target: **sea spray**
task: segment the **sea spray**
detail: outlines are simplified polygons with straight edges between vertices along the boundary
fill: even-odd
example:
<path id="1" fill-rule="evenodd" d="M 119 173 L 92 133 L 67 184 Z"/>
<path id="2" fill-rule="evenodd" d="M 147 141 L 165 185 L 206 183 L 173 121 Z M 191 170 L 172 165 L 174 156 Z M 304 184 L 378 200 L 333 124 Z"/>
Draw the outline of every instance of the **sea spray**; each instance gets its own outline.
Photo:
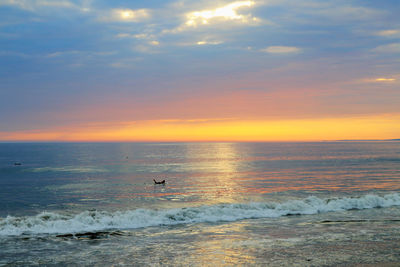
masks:
<path id="1" fill-rule="evenodd" d="M 293 200 L 281 203 L 273 202 L 218 204 L 214 205 L 161 210 L 141 209 L 122 211 L 109 212 L 103 211 L 87 211 L 73 215 L 65 215 L 53 212 L 43 212 L 35 216 L 26 216 L 18 217 L 8 216 L 0 220 L 0 236 L 16 236 L 24 234 L 59 234 L 89 232 L 122 229 L 131 229 L 163 225 L 170 225 L 194 223 L 209 222 L 238 221 L 242 219 L 269 218 L 273 218 L 290 215 L 309 215 L 313 214 L 358 209 L 366 209 L 388 207 L 400 205 L 400 195 L 396 193 L 380 196 L 370 194 L 355 198 L 333 198 L 323 199 L 313 196 L 300 200 Z"/>

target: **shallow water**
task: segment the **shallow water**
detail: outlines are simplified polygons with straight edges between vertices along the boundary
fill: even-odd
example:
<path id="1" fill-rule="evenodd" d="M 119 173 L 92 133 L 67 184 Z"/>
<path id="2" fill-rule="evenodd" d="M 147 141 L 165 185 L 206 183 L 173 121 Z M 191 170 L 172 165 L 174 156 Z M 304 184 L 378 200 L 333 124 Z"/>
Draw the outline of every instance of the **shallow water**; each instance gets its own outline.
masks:
<path id="1" fill-rule="evenodd" d="M 400 252 L 397 248 L 400 222 L 400 142 L 323 142 L 322 143 L 114 143 L 0 144 L 0 265 L 98 265 L 268 265 L 346 265 L 400 262 Z M 152 178 L 167 181 L 165 185 L 154 185 Z"/>

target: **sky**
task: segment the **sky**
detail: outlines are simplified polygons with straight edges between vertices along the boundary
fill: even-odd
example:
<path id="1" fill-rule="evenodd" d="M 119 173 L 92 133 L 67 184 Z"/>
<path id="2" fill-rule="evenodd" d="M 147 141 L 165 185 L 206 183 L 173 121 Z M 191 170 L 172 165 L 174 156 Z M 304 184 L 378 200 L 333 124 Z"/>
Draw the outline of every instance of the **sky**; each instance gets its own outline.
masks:
<path id="1" fill-rule="evenodd" d="M 400 138 L 400 6 L 399 0 L 301 0 L 240 0 L 236 1 L 204 0 L 137 0 L 133 1 L 77 0 L 0 0 L 0 141 L 308 141 L 358 139 L 385 139 Z"/>

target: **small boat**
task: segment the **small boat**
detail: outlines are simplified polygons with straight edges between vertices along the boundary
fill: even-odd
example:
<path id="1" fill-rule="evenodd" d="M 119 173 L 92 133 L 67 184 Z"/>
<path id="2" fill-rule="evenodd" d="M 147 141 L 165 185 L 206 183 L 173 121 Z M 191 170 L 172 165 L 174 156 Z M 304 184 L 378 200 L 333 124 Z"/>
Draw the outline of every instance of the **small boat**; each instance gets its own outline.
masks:
<path id="1" fill-rule="evenodd" d="M 155 184 L 165 184 L 165 180 L 163 180 L 159 182 L 157 182 L 154 178 L 153 180 Z"/>

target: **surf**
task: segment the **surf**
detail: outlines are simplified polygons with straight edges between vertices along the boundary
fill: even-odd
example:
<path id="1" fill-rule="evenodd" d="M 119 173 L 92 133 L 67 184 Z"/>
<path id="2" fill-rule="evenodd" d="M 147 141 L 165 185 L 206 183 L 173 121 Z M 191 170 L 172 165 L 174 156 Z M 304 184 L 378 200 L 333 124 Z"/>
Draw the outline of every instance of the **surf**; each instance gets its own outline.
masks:
<path id="1" fill-rule="evenodd" d="M 273 218 L 292 215 L 308 215 L 341 211 L 391 207 L 400 205 L 400 196 L 397 192 L 381 196 L 370 194 L 358 197 L 327 198 L 323 199 L 313 196 L 298 200 L 292 200 L 280 203 L 274 202 L 236 203 L 208 205 L 159 210 L 149 209 L 138 209 L 112 212 L 92 210 L 82 212 L 78 214 L 63 214 L 55 212 L 42 212 L 34 216 L 23 216 L 19 217 L 9 216 L 0 219 L 0 236 L 12 236 L 46 234 L 72 234 L 86 232 L 92 232 L 133 229 L 158 226 L 164 226 L 181 224 L 202 223 L 231 222 L 246 219 Z"/>

